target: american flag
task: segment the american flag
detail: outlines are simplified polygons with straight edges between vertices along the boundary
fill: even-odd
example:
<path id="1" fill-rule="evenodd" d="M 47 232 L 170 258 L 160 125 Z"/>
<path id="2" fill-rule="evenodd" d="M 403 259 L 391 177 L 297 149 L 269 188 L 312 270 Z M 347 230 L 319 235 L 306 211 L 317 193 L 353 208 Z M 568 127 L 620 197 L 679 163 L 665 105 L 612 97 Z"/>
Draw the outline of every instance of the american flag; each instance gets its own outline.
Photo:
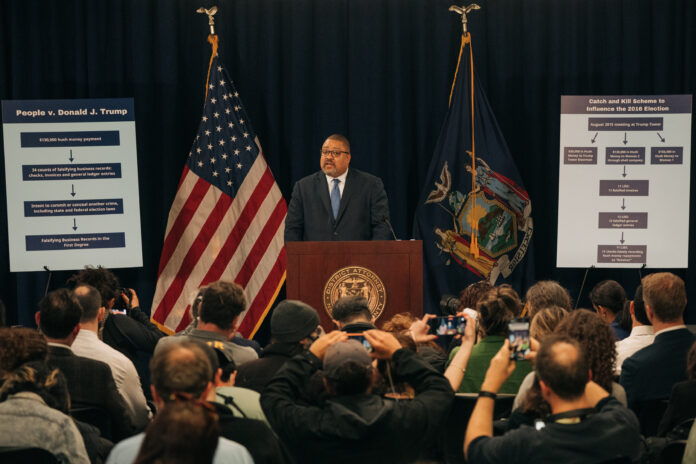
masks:
<path id="1" fill-rule="evenodd" d="M 199 287 L 218 280 L 234 281 L 244 287 L 248 304 L 247 311 L 240 316 L 239 332 L 248 338 L 255 333 L 285 280 L 286 260 L 283 233 L 287 208 L 286 203 L 264 158 L 260 145 L 247 117 L 238 93 L 216 54 L 212 60 L 204 111 L 197 134 L 187 160 L 169 216 L 159 267 L 157 285 L 152 308 L 152 320 L 171 331 L 180 331 L 190 323 L 189 306 Z"/>

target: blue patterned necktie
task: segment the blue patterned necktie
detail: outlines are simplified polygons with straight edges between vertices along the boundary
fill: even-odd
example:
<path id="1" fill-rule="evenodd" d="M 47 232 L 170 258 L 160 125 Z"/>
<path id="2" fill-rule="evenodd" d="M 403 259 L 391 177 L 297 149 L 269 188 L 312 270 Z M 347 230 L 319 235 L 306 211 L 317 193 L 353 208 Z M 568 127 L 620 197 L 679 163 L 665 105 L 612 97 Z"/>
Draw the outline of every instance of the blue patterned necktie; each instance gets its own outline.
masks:
<path id="1" fill-rule="evenodd" d="M 339 185 L 340 179 L 333 179 L 334 184 L 330 195 L 333 214 L 334 219 L 336 219 L 338 214 L 340 203 L 341 198 L 340 194 Z"/>

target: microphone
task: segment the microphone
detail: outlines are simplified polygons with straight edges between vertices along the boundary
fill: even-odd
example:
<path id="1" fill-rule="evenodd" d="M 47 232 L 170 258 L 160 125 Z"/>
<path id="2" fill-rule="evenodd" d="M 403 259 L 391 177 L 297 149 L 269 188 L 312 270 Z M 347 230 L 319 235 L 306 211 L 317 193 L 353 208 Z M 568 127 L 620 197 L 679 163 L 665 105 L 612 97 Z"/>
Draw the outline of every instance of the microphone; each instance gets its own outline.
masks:
<path id="1" fill-rule="evenodd" d="M 388 214 L 384 214 L 381 218 L 382 223 L 386 223 L 395 241 L 397 241 L 399 240 L 396 236 L 393 228 L 389 220 L 389 218 Z"/>

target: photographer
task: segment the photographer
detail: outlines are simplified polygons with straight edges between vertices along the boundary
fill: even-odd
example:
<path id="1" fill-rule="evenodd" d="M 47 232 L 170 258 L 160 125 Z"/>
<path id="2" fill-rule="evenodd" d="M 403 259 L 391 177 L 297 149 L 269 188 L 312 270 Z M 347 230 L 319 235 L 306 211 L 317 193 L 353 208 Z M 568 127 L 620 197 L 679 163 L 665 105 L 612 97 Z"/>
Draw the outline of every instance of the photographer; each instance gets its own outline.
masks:
<path id="1" fill-rule="evenodd" d="M 87 267 L 70 278 L 67 282 L 76 286 L 83 284 L 90 285 L 99 291 L 102 297 L 102 304 L 107 310 L 101 335 L 104 342 L 126 355 L 138 368 L 137 355 L 138 351 L 151 355 L 159 339 L 165 336 L 149 319 L 148 315 L 140 309 L 137 295 L 134 290 L 120 287 L 118 278 L 109 270 L 100 266 L 96 268 Z M 142 372 L 139 371 L 140 377 L 143 378 Z"/>

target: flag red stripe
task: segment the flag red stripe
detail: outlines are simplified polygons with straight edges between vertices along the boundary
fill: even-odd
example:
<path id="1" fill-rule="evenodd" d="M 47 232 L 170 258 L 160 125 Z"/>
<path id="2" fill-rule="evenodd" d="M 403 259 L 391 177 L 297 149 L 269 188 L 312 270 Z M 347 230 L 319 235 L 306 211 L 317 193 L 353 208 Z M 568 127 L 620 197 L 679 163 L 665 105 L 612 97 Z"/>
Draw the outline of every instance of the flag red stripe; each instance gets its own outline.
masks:
<path id="1" fill-rule="evenodd" d="M 162 272 L 178 245 L 182 235 L 194 215 L 207 192 L 211 188 L 211 184 L 199 177 L 195 185 L 175 221 L 169 233 L 165 238 L 160 261 L 158 273 L 158 278 Z"/>
<path id="2" fill-rule="evenodd" d="M 268 166 L 236 221 L 235 225 L 207 273 L 199 285 L 199 287 L 219 279 L 226 269 L 229 262 L 232 258 L 249 226 L 252 222 L 264 200 L 274 183 L 274 180 Z"/>
<path id="3" fill-rule="evenodd" d="M 276 234 L 286 213 L 286 209 L 285 202 L 281 199 L 277 204 L 252 249 L 249 253 L 240 271 L 235 279 L 237 283 L 246 288 L 256 268 L 263 257 L 266 249 L 268 248 L 271 241 Z"/>
<path id="4" fill-rule="evenodd" d="M 256 325 L 270 301 L 283 276 L 286 266 L 286 257 L 285 248 L 281 249 L 278 257 L 272 269 L 259 292 L 249 308 L 238 330 L 244 337 L 248 337 Z"/>
<path id="5" fill-rule="evenodd" d="M 192 270 L 199 259 L 232 203 L 232 198 L 225 194 L 221 194 L 214 208 L 213 208 L 196 238 L 191 245 L 177 273 L 159 304 L 154 315 L 155 320 L 166 320 L 169 313 L 179 297 L 186 281 L 189 277 Z"/>
<path id="6" fill-rule="evenodd" d="M 190 305 L 187 305 L 186 309 L 184 313 L 180 322 L 175 330 L 177 332 L 184 330 L 190 323 L 191 321 L 190 309 Z"/>

